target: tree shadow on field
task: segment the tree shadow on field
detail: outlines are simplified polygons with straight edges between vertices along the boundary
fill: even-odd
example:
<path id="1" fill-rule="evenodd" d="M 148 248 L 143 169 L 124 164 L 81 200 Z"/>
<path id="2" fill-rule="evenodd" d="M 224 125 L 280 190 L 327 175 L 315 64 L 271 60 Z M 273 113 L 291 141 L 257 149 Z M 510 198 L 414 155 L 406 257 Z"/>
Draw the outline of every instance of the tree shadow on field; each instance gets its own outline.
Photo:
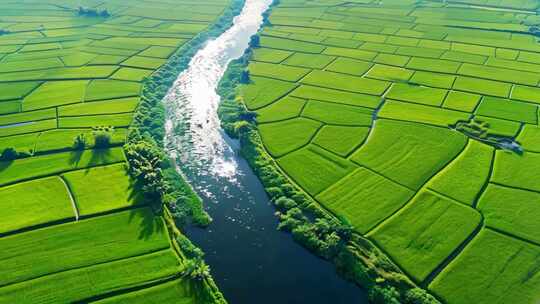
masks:
<path id="1" fill-rule="evenodd" d="M 92 167 L 103 164 L 106 164 L 111 155 L 111 150 L 107 148 L 103 149 L 98 149 L 88 150 L 91 152 L 91 156 L 87 166 L 86 172 L 88 172 L 91 168 Z"/>
<path id="2" fill-rule="evenodd" d="M 145 207 L 143 208 L 138 208 L 134 209 L 130 212 L 129 221 L 130 224 L 133 221 L 138 221 L 140 230 L 138 238 L 141 240 L 147 240 L 151 238 L 155 237 L 156 234 L 164 234 L 165 229 L 165 225 L 163 221 L 159 215 L 155 214 L 151 207 Z"/>
<path id="3" fill-rule="evenodd" d="M 84 152 L 84 150 L 75 150 L 70 153 L 69 162 L 69 163 L 72 167 L 77 168 L 79 165 L 81 159 Z"/>
<path id="4" fill-rule="evenodd" d="M 14 161 L 12 160 L 8 160 L 10 161 L 0 161 L 0 172 L 2 172 L 7 169 L 12 165 Z"/>

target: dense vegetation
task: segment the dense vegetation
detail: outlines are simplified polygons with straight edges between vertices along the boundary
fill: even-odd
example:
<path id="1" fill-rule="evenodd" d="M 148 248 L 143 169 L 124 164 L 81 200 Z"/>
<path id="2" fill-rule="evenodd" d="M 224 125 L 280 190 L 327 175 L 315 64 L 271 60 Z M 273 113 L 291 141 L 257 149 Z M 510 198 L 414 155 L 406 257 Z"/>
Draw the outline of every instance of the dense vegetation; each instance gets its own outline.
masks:
<path id="1" fill-rule="evenodd" d="M 169 163 L 161 148 L 164 118 L 163 109 L 159 103 L 174 79 L 201 43 L 227 26 L 243 3 L 226 1 L 180 2 L 118 1 L 113 0 L 98 4 L 84 0 L 79 8 L 68 2 L 44 1 L 37 3 L 1 2 L 0 9 L 2 33 L 0 39 L 0 202 L 4 217 L 0 225 L 1 261 L 0 303 L 41 303 L 96 302 L 116 303 L 144 301 L 145 297 L 158 297 L 164 300 L 176 299 L 185 303 L 225 303 L 223 297 L 213 282 L 200 250 L 194 248 L 176 227 L 173 215 L 205 225 L 209 220 L 202 208 L 199 199 Z"/>
<path id="2" fill-rule="evenodd" d="M 406 1 L 402 0 L 345 2 L 296 0 L 283 0 L 272 10 L 262 31 L 252 42 L 252 49 L 230 69 L 220 89 L 225 101 L 221 109 L 225 130 L 241 138 L 244 154 L 250 161 L 279 210 L 280 228 L 291 231 L 296 239 L 322 256 L 332 260 L 351 278 L 369 289 L 371 299 L 378 303 L 437 302 L 415 286 L 423 287 L 440 301 L 450 303 L 492 303 L 499 300 L 515 303 L 534 303 L 540 300 L 540 284 L 537 267 L 540 254 L 536 223 L 540 162 L 538 153 L 540 102 L 540 45 L 530 30 L 539 23 L 537 1 Z"/>

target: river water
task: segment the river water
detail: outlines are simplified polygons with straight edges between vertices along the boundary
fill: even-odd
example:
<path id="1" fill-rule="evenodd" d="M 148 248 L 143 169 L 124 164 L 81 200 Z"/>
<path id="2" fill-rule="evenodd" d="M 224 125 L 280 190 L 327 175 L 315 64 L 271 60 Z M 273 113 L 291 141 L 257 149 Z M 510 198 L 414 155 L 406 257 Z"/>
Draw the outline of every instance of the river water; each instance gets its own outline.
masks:
<path id="1" fill-rule="evenodd" d="M 246 304 L 307 303 L 314 304 L 367 303 L 365 292 L 356 286 L 340 278 L 336 273 L 333 265 L 315 256 L 294 242 L 290 235 L 276 230 L 278 222 L 271 204 L 261 184 L 244 159 L 238 155 L 239 145 L 221 130 L 217 110 L 220 100 L 215 90 L 229 62 L 241 56 L 248 45 L 250 37 L 256 33 L 262 22 L 262 14 L 270 5 L 271 0 L 246 0 L 245 8 L 235 19 L 232 27 L 216 39 L 210 41 L 194 56 L 188 68 L 180 75 L 164 100 L 167 108 L 166 139 L 166 150 L 178 163 L 187 179 L 203 199 L 206 208 L 214 220 L 208 229 L 188 228 L 187 233 L 190 239 L 206 253 L 205 259 L 212 269 L 212 274 L 227 300 L 232 304 Z"/>

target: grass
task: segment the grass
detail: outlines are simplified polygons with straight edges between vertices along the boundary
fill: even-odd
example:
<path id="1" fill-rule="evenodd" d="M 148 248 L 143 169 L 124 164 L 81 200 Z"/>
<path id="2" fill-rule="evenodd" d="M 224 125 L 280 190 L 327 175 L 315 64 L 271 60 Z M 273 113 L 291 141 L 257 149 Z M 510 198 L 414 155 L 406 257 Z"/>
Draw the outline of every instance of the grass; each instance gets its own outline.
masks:
<path id="1" fill-rule="evenodd" d="M 537 219 L 537 215 L 540 211 L 540 205 L 537 203 L 540 199 L 540 193 L 538 193 L 490 184 L 480 198 L 478 208 L 482 213 L 485 219 L 485 225 L 537 243 L 540 244 L 540 223 Z"/>
<path id="2" fill-rule="evenodd" d="M 314 70 L 300 81 L 304 84 L 341 90 L 357 93 L 361 93 L 375 95 L 380 95 L 389 87 L 389 83 L 384 81 L 369 79 L 337 73 L 325 71 Z"/>
<path id="3" fill-rule="evenodd" d="M 537 118 L 538 106 L 507 99 L 492 97 L 485 97 L 481 102 L 476 112 L 478 114 L 484 116 L 494 117 L 496 118 L 510 120 L 533 124 L 537 124 Z"/>
<path id="4" fill-rule="evenodd" d="M 403 206 L 414 194 L 414 192 L 382 176 L 367 169 L 361 167 L 337 182 L 319 194 L 315 197 L 328 208 L 337 213 L 345 216 L 351 223 L 357 231 L 364 234 L 388 216 Z"/>
<path id="5" fill-rule="evenodd" d="M 469 303 L 488 304 L 497 302 L 523 304 L 536 302 L 540 293 L 540 278 L 535 274 L 534 265 L 538 265 L 538 257 L 540 253 L 540 248 L 484 228 L 480 233 L 450 265 L 430 284 L 430 288 L 445 301 L 450 301 L 457 304 L 465 304 Z"/>
<path id="6" fill-rule="evenodd" d="M 472 209 L 427 190 L 428 191 L 420 191 L 408 205 L 394 216 L 371 232 L 368 235 L 389 254 L 417 282 L 421 282 L 443 261 L 451 254 L 453 250 L 469 236 L 480 222 L 481 218 L 480 214 Z"/>
<path id="7" fill-rule="evenodd" d="M 58 177 L 48 177 L 50 178 L 39 179 L 2 188 L 0 188 L 0 195 L 3 199 L 1 200 L 0 205 L 3 211 L 3 220 L 0 226 L 0 233 L 6 232 L 58 220 L 74 218 L 74 213 L 66 187 Z"/>
<path id="8" fill-rule="evenodd" d="M 367 127 L 360 127 L 340 126 L 326 125 L 319 131 L 313 140 L 313 143 L 340 156 L 344 157 L 354 150 L 359 144 L 363 142 L 368 135 L 370 129 Z"/>
<path id="9" fill-rule="evenodd" d="M 522 147 L 526 150 L 534 152 L 540 152 L 540 127 L 526 124 L 522 130 L 517 138 L 518 142 L 521 143 Z"/>
<path id="10" fill-rule="evenodd" d="M 387 98 L 394 99 L 411 102 L 435 106 L 440 106 L 445 98 L 447 91 L 445 90 L 421 86 L 411 85 L 403 83 L 395 83 L 390 89 L 386 95 Z"/>
<path id="11" fill-rule="evenodd" d="M 321 123 L 310 119 L 302 118 L 295 118 L 279 122 L 268 123 L 259 125 L 259 128 L 263 142 L 271 155 L 275 157 L 279 157 L 297 149 L 309 143 L 311 139 L 321 126 Z M 285 136 L 282 134 L 288 134 Z"/>
<path id="12" fill-rule="evenodd" d="M 378 120 L 368 141 L 352 155 L 351 160 L 405 185 L 412 189 L 418 189 L 430 178 L 441 169 L 459 153 L 465 145 L 466 141 L 462 134 L 443 128 L 429 126 L 406 122 L 388 121 L 390 120 Z"/>
<path id="13" fill-rule="evenodd" d="M 297 67 L 275 64 L 260 62 L 251 62 L 248 68 L 251 75 L 266 77 L 271 78 L 288 81 L 295 82 L 297 81 L 309 72 L 310 70 L 308 69 Z"/>
<path id="14" fill-rule="evenodd" d="M 121 290 L 135 287 L 173 277 L 180 271 L 180 265 L 178 259 L 170 249 L 159 252 L 92 266 L 58 273 L 13 285 L 0 288 L 0 295 L 6 300 L 18 303 L 35 303 L 39 301 L 45 303 L 62 303 L 83 301 L 88 298 Z M 78 288 L 68 288 L 59 293 L 54 291 L 67 284 Z"/>
<path id="15" fill-rule="evenodd" d="M 477 196 L 482 190 L 484 185 L 487 181 L 490 172 L 489 171 L 494 150 L 494 148 L 480 142 L 470 139 L 464 151 L 452 162 L 435 176 L 427 185 L 429 188 L 441 193 L 465 204 L 473 205 Z"/>
<path id="16" fill-rule="evenodd" d="M 355 166 L 354 164 L 333 154 L 315 146 L 311 145 L 289 154 L 279 159 L 278 163 L 285 171 L 291 177 L 304 189 L 312 195 L 316 195 L 354 170 Z"/>
<path id="17" fill-rule="evenodd" d="M 261 123 L 283 120 L 298 117 L 304 106 L 306 101 L 302 99 L 289 96 L 287 96 L 261 109 L 257 110 L 257 121 Z"/>
<path id="18" fill-rule="evenodd" d="M 241 87 L 241 93 L 248 109 L 255 110 L 268 105 L 279 99 L 294 89 L 296 85 L 292 83 L 273 79 L 258 77 L 251 77 L 251 83 Z"/>
<path id="19" fill-rule="evenodd" d="M 496 154 L 493 175 L 491 181 L 502 184 L 507 186 L 533 190 L 534 191 L 540 192 L 540 185 L 536 179 L 536 174 L 540 169 L 540 154 L 526 152 L 521 155 L 499 150 Z"/>
<path id="20" fill-rule="evenodd" d="M 137 209 L 85 220 L 74 223 L 63 224 L 2 238 L 0 242 L 4 249 L 0 254 L 2 277 L 0 281 L 0 285 L 22 282 L 50 274 L 77 268 L 86 267 L 96 264 L 149 253 L 159 250 L 169 248 L 169 241 L 162 219 L 153 215 L 149 209 Z M 0 294 L 4 293 L 4 289 L 0 287 Z"/>
<path id="21" fill-rule="evenodd" d="M 301 115 L 305 117 L 317 120 L 327 124 L 358 126 L 370 126 L 372 119 L 372 110 L 367 108 L 357 107 L 346 105 L 310 100 L 304 108 Z"/>
<path id="22" fill-rule="evenodd" d="M 81 152 L 77 151 L 60 153 L 34 157 L 24 159 L 16 160 L 12 162 L 0 162 L 0 169 L 2 173 L 0 176 L 0 185 L 55 174 L 66 171 L 125 161 L 124 155 L 121 148 L 112 148 L 104 150 L 88 150 Z"/>
<path id="23" fill-rule="evenodd" d="M 144 203 L 141 191 L 136 187 L 135 183 L 128 174 L 125 164 L 118 164 L 114 165 L 81 170 L 69 172 L 62 175 L 68 184 L 76 202 L 80 216 L 88 215 L 127 207 Z"/>

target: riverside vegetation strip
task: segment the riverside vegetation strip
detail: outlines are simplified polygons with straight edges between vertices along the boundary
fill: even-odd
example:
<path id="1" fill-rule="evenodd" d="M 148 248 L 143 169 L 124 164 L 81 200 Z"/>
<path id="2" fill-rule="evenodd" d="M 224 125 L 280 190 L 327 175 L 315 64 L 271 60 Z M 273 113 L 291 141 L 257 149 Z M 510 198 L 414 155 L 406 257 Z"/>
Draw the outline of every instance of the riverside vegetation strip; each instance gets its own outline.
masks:
<path id="1" fill-rule="evenodd" d="M 189 303 L 225 303 L 202 261 L 202 254 L 176 228 L 172 216 L 191 217 L 195 223 L 204 224 L 210 221 L 200 206 L 200 200 L 168 163 L 159 147 L 162 137 L 164 118 L 160 100 L 199 46 L 209 37 L 223 31 L 242 6 L 242 1 L 211 0 L 207 1 L 113 1 L 83 1 L 80 8 L 70 2 L 44 1 L 37 3 L 4 0 L 0 6 L 0 207 L 5 211 L 0 226 L 0 246 L 2 250 L 0 273 L 0 303 L 70 303 L 74 302 L 121 303 L 147 303 L 148 299 Z"/>
<path id="2" fill-rule="evenodd" d="M 225 128 L 244 142 L 243 151 L 254 167 L 280 211 L 281 227 L 292 231 L 295 238 L 321 255 L 334 261 L 345 274 L 367 287 L 374 303 L 493 303 L 497 301 L 528 304 L 540 301 L 540 245 L 537 234 L 540 157 L 538 153 L 540 102 L 540 46 L 536 34 L 538 2 L 534 1 L 415 1 L 399 0 L 342 2 L 338 1 L 280 0 L 272 10 L 262 31 L 252 39 L 252 49 L 228 71 L 240 84 L 235 93 L 236 82 L 227 80 L 222 83 L 221 92 L 225 99 L 221 112 Z M 399 270 L 381 256 L 379 248 L 412 280 L 402 278 Z M 353 236 L 341 235 L 343 223 L 350 223 L 354 230 Z M 302 212 L 315 212 L 323 221 L 312 223 Z M 438 299 L 431 298 L 413 287 L 421 286 Z M 348 246 L 336 245 L 336 240 L 347 241 Z M 338 253 L 327 251 L 337 247 Z"/>

